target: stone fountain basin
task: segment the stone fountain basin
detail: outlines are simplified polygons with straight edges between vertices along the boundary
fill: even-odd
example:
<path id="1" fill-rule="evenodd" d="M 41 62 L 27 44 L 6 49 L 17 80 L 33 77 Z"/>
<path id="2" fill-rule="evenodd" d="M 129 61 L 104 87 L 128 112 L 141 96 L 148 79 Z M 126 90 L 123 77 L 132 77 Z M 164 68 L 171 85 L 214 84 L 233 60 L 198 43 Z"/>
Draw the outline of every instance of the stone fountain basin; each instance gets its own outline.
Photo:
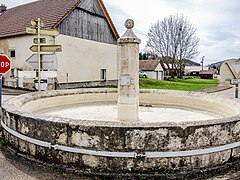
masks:
<path id="1" fill-rule="evenodd" d="M 46 110 L 53 111 L 51 110 L 72 106 L 90 106 L 94 104 L 116 104 L 117 98 L 117 89 L 80 89 L 78 90 L 50 91 L 45 92 L 25 94 L 9 100 L 4 103 L 3 108 L 3 113 L 2 124 L 5 130 L 4 136 L 14 148 L 37 159 L 60 165 L 68 165 L 85 173 L 117 174 L 152 173 L 156 175 L 164 169 L 175 172 L 179 171 L 207 169 L 229 162 L 239 157 L 240 135 L 240 105 L 239 101 L 209 94 L 195 92 L 177 91 L 153 90 L 141 90 L 140 95 L 140 106 L 151 108 L 159 107 L 182 108 L 189 111 L 197 111 L 209 115 L 210 119 L 198 120 L 178 120 L 177 116 L 170 121 L 162 121 L 161 115 L 152 117 L 159 120 L 132 122 L 121 122 L 114 120 L 109 121 L 88 119 L 79 117 L 74 119 L 55 116 L 45 114 Z M 41 144 L 39 141 L 48 143 L 49 147 Z"/>
<path id="2" fill-rule="evenodd" d="M 173 91 L 169 92 L 159 91 L 158 94 L 148 91 L 149 93 L 140 93 L 139 119 L 139 123 L 166 122 L 176 122 L 197 121 L 214 119 L 231 116 L 233 115 L 232 108 L 230 112 L 226 111 L 230 108 L 222 107 L 224 106 L 222 102 L 210 101 L 209 97 L 199 99 L 195 93 L 195 98 L 187 92 L 179 92 Z M 34 102 L 23 106 L 22 109 L 31 112 L 39 114 L 44 114 L 48 116 L 53 116 L 61 118 L 69 118 L 76 121 L 76 124 L 79 120 L 98 121 L 103 121 L 120 122 L 117 118 L 117 93 L 113 94 L 93 94 L 82 94 L 70 96 L 66 96 L 71 99 L 62 98 L 60 95 L 49 100 L 43 99 L 39 100 L 38 105 Z M 57 102 L 56 104 L 52 104 L 52 102 Z M 235 113 L 238 113 L 237 108 Z M 92 99 L 92 97 L 97 99 Z"/>
<path id="3" fill-rule="evenodd" d="M 140 111 L 142 106 L 148 108 L 165 108 L 180 109 L 188 111 L 197 111 L 212 116 L 212 119 L 216 119 L 218 117 L 231 117 L 239 114 L 240 110 L 239 107 L 240 107 L 239 103 L 219 96 L 215 96 L 211 94 L 207 94 L 194 92 L 180 91 L 152 90 L 141 90 L 140 97 Z M 95 107 L 111 105 L 113 105 L 108 107 L 110 108 L 117 103 L 117 94 L 116 90 L 106 89 L 84 89 L 80 90 L 52 91 L 38 94 L 38 93 L 28 95 L 24 95 L 19 99 L 28 99 L 20 106 L 15 108 L 23 112 L 38 114 L 43 114 L 58 110 L 62 110 L 72 108 L 77 106 L 82 107 Z M 160 115 L 157 122 L 166 122 L 166 120 Z M 74 117 L 74 119 L 82 120 L 80 115 L 80 118 Z M 99 118 L 101 121 L 105 120 L 100 117 Z M 111 120 L 116 121 L 115 117 Z M 176 119 L 176 123 L 180 121 Z M 173 122 L 175 120 L 170 120 Z M 191 119 L 188 120 L 192 121 Z"/>

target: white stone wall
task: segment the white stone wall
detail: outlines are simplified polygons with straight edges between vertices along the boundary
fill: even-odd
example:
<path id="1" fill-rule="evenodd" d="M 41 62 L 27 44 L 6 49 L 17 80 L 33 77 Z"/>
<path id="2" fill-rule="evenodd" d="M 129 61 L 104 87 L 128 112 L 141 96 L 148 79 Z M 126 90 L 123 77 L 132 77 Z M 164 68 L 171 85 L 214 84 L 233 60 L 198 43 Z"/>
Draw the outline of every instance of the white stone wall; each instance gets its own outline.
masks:
<path id="1" fill-rule="evenodd" d="M 2 52 L 8 56 L 10 57 L 10 52 L 8 51 L 15 48 L 16 56 L 15 58 L 10 58 L 12 61 L 12 69 L 17 69 L 15 68 L 26 70 L 28 71 L 32 69 L 26 62 L 26 58 L 27 60 L 32 54 L 32 53 L 29 48 L 30 48 L 31 45 L 33 45 L 33 40 L 32 40 L 34 36 L 30 36 L 20 36 L 9 38 L 4 39 L 0 39 L 0 52 Z M 7 78 L 10 76 L 10 73 L 9 73 L 4 76 Z"/>
<path id="2" fill-rule="evenodd" d="M 63 35 L 61 35 L 56 38 L 56 44 L 61 44 L 63 49 L 62 53 L 58 53 L 58 80 L 63 83 L 66 82 L 66 73 L 68 73 L 68 82 L 91 81 L 95 81 L 100 80 L 100 73 L 101 69 L 106 69 L 106 80 L 117 80 L 117 46 L 109 44 L 96 42 L 97 41 L 91 41 L 78 38 L 71 37 Z"/>
<path id="3" fill-rule="evenodd" d="M 163 67 L 162 69 L 160 62 L 154 71 L 145 71 L 145 73 L 146 73 L 148 78 L 156 79 L 161 80 L 165 79 L 164 78 L 164 76 Z M 158 72 L 158 77 L 157 75 Z"/>
<path id="4" fill-rule="evenodd" d="M 155 71 L 145 71 L 145 73 L 146 73 L 148 78 L 156 79 L 161 80 L 165 79 L 164 78 L 164 76 L 163 71 L 157 71 L 159 72 Z M 158 72 L 158 76 L 157 78 L 157 74 Z"/>

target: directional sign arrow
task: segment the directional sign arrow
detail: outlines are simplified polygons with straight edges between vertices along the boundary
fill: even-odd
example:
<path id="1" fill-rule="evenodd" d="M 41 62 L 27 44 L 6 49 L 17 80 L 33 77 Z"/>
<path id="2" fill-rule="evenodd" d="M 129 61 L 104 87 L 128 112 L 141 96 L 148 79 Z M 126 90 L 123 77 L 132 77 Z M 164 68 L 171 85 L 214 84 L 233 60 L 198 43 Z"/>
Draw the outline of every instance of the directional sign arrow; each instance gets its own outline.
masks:
<path id="1" fill-rule="evenodd" d="M 57 30 L 49 29 L 45 29 L 41 28 L 40 30 L 40 34 L 43 35 L 56 36 L 58 36 L 60 34 Z"/>
<path id="2" fill-rule="evenodd" d="M 231 83 L 234 84 L 240 84 L 240 79 L 231 79 Z"/>
<path id="3" fill-rule="evenodd" d="M 40 45 L 40 52 L 62 52 L 62 48 L 61 45 Z M 32 45 L 30 48 L 31 51 L 33 52 L 37 52 L 38 50 L 38 46 L 36 45 Z"/>
<path id="4" fill-rule="evenodd" d="M 30 27 L 26 27 L 26 32 L 29 34 L 37 34 L 37 29 Z"/>
<path id="5" fill-rule="evenodd" d="M 37 20 L 31 20 L 31 25 L 34 27 L 36 27 L 38 22 Z M 44 26 L 44 22 L 42 21 L 40 21 L 40 26 L 43 27 Z"/>
<path id="6" fill-rule="evenodd" d="M 37 43 L 44 44 L 46 43 L 46 38 L 40 38 L 40 43 L 38 38 L 34 38 L 33 41 L 34 44 L 39 44 Z"/>
<path id="7" fill-rule="evenodd" d="M 42 28 L 40 30 L 40 34 L 42 35 L 57 36 L 60 34 L 57 30 L 52 29 L 48 29 Z M 29 34 L 38 34 L 37 29 L 32 27 L 26 27 L 26 32 Z"/>

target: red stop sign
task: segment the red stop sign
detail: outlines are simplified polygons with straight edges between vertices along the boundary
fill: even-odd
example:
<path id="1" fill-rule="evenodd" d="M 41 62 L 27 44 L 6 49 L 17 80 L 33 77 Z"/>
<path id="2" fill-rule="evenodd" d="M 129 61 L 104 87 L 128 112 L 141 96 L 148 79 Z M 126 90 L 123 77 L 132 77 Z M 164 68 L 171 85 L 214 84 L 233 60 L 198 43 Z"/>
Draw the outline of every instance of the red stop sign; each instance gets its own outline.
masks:
<path id="1" fill-rule="evenodd" d="M 11 68 L 11 61 L 6 55 L 2 54 L 0 54 L 0 74 L 4 74 L 8 72 Z"/>

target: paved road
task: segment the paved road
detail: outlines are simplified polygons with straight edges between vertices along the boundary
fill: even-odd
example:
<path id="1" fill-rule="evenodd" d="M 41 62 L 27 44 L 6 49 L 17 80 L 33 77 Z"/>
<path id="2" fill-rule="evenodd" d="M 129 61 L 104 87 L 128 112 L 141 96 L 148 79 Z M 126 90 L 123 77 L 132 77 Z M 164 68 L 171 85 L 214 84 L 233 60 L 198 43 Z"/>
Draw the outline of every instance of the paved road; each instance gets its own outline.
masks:
<path id="1" fill-rule="evenodd" d="M 62 180 L 69 180 L 67 179 L 76 180 L 89 180 L 94 178 L 85 177 L 81 177 L 76 175 L 57 172 L 54 169 L 40 165 L 24 160 L 12 155 L 6 147 L 0 145 L 0 180 L 56 180 L 54 179 Z M 208 179 L 209 180 L 236 180 L 240 179 L 240 171 L 236 172 L 231 171 L 223 175 Z M 221 96 L 225 96 L 229 98 L 234 98 L 234 95 L 235 89 L 233 88 L 227 90 L 219 92 L 213 93 Z M 5 96 L 4 94 L 3 96 L 3 100 L 6 100 L 13 97 L 18 94 L 27 93 L 24 91 L 19 91 L 16 93 L 11 90 L 9 91 L 5 91 Z M 10 93 L 6 93 L 7 92 L 12 92 Z"/>
<path id="2" fill-rule="evenodd" d="M 224 96 L 230 98 L 235 98 L 235 87 L 232 87 L 232 88 L 222 91 L 211 93 L 214 94 L 221 96 Z M 240 93 L 239 94 L 240 96 Z"/>

